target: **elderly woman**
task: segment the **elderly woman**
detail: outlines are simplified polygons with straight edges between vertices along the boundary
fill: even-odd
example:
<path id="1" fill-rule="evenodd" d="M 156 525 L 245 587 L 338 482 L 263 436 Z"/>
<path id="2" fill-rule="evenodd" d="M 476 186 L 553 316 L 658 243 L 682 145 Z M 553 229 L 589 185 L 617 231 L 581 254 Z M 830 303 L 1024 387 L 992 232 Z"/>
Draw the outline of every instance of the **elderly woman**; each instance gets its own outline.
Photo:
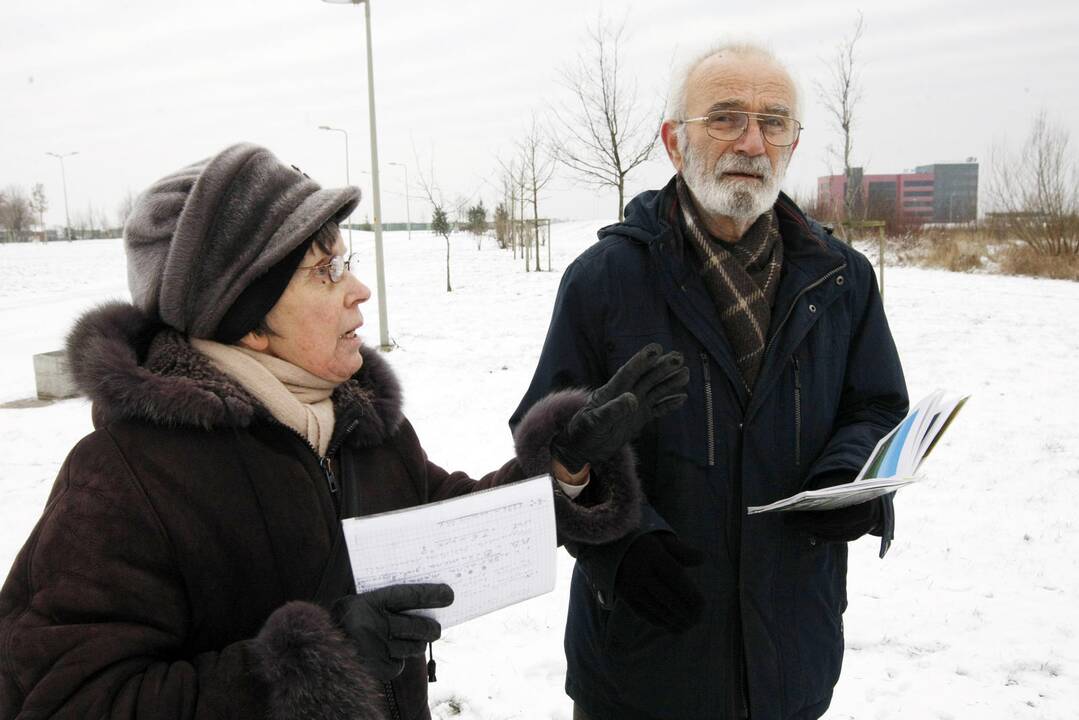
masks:
<path id="1" fill-rule="evenodd" d="M 357 188 L 324 189 L 262 148 L 244 143 L 163 178 L 141 196 L 124 232 L 132 303 L 112 303 L 84 315 L 69 337 L 68 350 L 78 380 L 93 402 L 94 431 L 70 451 L 40 520 L 18 556 L 0 594 L 0 717 L 287 718 L 428 717 L 424 648 L 440 634 L 437 622 L 402 611 L 450 604 L 453 590 L 445 585 L 403 585 L 355 595 L 339 519 L 413 506 L 552 471 L 558 479 L 556 509 L 560 538 L 603 543 L 620 535 L 633 523 L 638 491 L 626 442 L 645 422 L 680 405 L 688 376 L 679 356 L 647 347 L 606 386 L 593 392 L 563 391 L 541 402 L 517 429 L 515 458 L 478 481 L 431 464 L 401 409 L 401 389 L 386 362 L 357 338 L 369 289 L 354 276 L 336 225 L 358 205 Z"/>

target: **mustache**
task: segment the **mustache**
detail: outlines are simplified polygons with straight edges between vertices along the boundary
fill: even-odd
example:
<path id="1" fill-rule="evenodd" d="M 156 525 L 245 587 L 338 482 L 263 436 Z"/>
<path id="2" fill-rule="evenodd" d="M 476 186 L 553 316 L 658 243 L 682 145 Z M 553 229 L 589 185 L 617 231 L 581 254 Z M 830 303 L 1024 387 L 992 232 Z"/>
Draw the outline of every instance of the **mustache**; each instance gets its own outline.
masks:
<path id="1" fill-rule="evenodd" d="M 764 180 L 770 180 L 773 174 L 773 169 L 767 156 L 750 157 L 728 153 L 720 156 L 715 167 L 715 176 L 718 181 L 724 173 L 737 173 L 757 175 Z"/>

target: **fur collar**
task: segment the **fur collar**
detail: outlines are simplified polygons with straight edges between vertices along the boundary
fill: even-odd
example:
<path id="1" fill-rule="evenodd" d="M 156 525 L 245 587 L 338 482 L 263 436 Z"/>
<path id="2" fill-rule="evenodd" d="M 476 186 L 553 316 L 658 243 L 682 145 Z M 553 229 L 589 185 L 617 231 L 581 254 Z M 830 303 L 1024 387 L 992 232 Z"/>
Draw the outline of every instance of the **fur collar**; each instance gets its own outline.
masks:
<path id="1" fill-rule="evenodd" d="M 67 352 L 77 385 L 92 401 L 95 427 L 119 420 L 136 420 L 169 427 L 189 427 L 207 429 L 249 426 L 254 420 L 269 418 L 269 413 L 244 388 L 215 368 L 209 360 L 191 346 L 186 337 L 128 303 L 114 301 L 90 311 L 78 320 L 67 338 Z M 337 417 L 335 434 L 348 434 L 350 443 L 359 446 L 375 446 L 394 434 L 403 420 L 401 388 L 392 370 L 376 350 L 363 347 L 363 368 L 350 380 L 338 387 L 332 396 Z"/>

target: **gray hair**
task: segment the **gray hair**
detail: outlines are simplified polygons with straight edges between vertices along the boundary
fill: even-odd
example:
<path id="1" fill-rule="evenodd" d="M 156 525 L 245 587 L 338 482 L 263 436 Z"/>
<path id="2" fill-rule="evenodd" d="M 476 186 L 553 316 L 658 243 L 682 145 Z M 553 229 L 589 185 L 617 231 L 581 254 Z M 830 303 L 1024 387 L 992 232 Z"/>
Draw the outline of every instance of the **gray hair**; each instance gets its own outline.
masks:
<path id="1" fill-rule="evenodd" d="M 789 71 L 770 50 L 761 45 L 747 42 L 725 42 L 714 46 L 698 54 L 672 75 L 666 113 L 666 120 L 684 120 L 686 113 L 688 79 L 703 62 L 716 55 L 726 53 L 747 57 L 753 57 L 770 61 L 784 71 L 790 78 L 794 94 L 791 111 L 794 117 L 798 117 L 799 105 L 799 93 L 797 84 Z M 680 151 L 684 152 L 687 139 L 684 124 L 678 124 L 675 129 Z"/>

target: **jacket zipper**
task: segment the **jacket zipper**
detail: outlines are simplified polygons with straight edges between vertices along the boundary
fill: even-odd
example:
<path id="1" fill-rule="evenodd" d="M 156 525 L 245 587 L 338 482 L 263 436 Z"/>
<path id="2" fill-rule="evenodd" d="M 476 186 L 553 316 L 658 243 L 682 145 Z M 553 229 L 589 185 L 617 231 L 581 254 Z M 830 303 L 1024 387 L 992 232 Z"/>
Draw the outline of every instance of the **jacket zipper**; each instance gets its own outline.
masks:
<path id="1" fill-rule="evenodd" d="M 292 428 L 274 418 L 270 418 L 271 422 L 285 429 L 301 440 L 313 454 L 322 472 L 328 488 L 335 511 L 340 514 L 338 493 L 339 487 L 335 476 L 330 466 L 329 458 L 335 453 L 349 433 L 354 429 L 359 421 L 353 420 L 333 445 L 329 446 L 325 457 L 320 457 L 317 450 L 308 439 Z"/>
<path id="2" fill-rule="evenodd" d="M 793 312 L 799 300 L 808 292 L 818 287 L 830 278 L 846 268 L 848 264 L 844 263 L 842 265 L 834 269 L 801 290 L 791 303 L 786 313 L 779 323 L 772 331 L 772 338 L 768 343 L 764 354 L 767 355 L 779 336 L 782 328 Z"/>
<path id="3" fill-rule="evenodd" d="M 801 431 L 802 423 L 801 400 L 801 390 L 800 369 L 798 357 L 792 355 L 794 376 L 794 402 L 795 424 L 795 458 L 796 468 L 800 468 L 801 462 Z"/>
<path id="4" fill-rule="evenodd" d="M 389 707 L 391 720 L 401 720 L 401 715 L 394 688 L 391 681 L 384 681 L 384 688 Z"/>
<path id="5" fill-rule="evenodd" d="M 709 359 L 707 353 L 701 351 L 700 356 L 702 363 L 704 386 L 707 439 L 707 465 L 712 468 L 715 464 L 715 433 L 713 407 L 713 400 L 709 364 Z"/>
<path id="6" fill-rule="evenodd" d="M 329 455 L 326 456 L 319 459 L 319 464 L 323 472 L 332 497 L 332 498 L 336 499 L 338 488 L 335 476 L 330 465 Z"/>

